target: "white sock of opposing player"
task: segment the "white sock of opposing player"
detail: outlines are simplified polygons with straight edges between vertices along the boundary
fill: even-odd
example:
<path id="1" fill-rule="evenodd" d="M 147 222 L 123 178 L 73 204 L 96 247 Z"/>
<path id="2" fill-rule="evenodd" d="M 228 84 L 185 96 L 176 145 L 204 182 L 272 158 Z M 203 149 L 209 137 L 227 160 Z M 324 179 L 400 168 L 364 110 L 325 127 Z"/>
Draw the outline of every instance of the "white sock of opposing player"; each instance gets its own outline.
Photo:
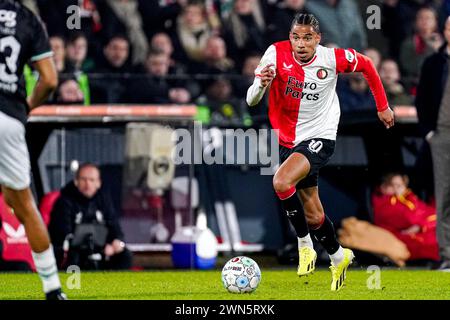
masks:
<path id="1" fill-rule="evenodd" d="M 332 262 L 334 266 L 336 266 L 341 262 L 343 261 L 344 257 L 344 252 L 342 247 L 340 245 L 338 249 L 334 254 L 329 255 Z"/>
<path id="2" fill-rule="evenodd" d="M 299 249 L 303 247 L 308 247 L 313 248 L 313 243 L 309 233 L 304 237 L 297 237 L 298 241 L 298 247 Z"/>
<path id="3" fill-rule="evenodd" d="M 48 249 L 40 253 L 31 252 L 32 254 L 37 271 L 42 281 L 43 285 L 44 294 L 54 290 L 61 288 L 60 279 L 59 281 L 58 271 L 54 254 L 51 244 Z"/>

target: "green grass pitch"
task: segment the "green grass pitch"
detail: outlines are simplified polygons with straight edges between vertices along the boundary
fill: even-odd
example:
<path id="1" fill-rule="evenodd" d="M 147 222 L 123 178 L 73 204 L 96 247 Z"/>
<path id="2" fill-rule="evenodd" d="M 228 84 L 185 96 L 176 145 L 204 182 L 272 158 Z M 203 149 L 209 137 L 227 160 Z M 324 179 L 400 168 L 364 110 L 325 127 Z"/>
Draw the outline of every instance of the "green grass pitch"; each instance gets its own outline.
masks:
<path id="1" fill-rule="evenodd" d="M 208 271 L 163 271 L 129 272 L 81 272 L 80 289 L 68 289 L 67 285 L 70 274 L 60 273 L 62 283 L 69 298 L 75 300 L 81 299 L 98 300 L 108 299 L 133 300 L 139 299 L 176 300 L 261 300 L 350 300 L 433 299 L 450 299 L 450 273 L 426 270 L 380 270 L 380 289 L 368 289 L 367 282 L 375 283 L 368 278 L 373 274 L 367 273 L 365 269 L 348 269 L 346 285 L 340 292 L 330 292 L 331 272 L 326 269 L 320 269 L 307 278 L 300 278 L 296 276 L 295 268 L 279 270 L 269 269 L 262 269 L 262 280 L 257 290 L 251 294 L 230 294 L 222 287 L 220 270 Z M 0 278 L 0 300 L 13 299 L 42 299 L 41 286 L 37 274 L 25 273 L 1 273 Z"/>

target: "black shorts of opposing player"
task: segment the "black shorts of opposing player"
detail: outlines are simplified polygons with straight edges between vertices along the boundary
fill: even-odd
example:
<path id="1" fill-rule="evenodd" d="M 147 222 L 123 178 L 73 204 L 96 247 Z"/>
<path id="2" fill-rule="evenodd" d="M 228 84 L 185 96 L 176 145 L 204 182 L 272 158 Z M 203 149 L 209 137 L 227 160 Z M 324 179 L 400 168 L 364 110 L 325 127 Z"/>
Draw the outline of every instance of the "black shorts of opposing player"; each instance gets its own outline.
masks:
<path id="1" fill-rule="evenodd" d="M 280 145 L 279 148 L 280 164 L 287 160 L 290 155 L 295 152 L 303 154 L 308 160 L 310 164 L 310 173 L 296 185 L 296 189 L 302 189 L 317 186 L 318 182 L 319 170 L 327 164 L 334 152 L 335 148 L 335 141 L 333 140 L 317 138 L 304 141 L 298 144 L 298 145 L 291 149 Z"/>

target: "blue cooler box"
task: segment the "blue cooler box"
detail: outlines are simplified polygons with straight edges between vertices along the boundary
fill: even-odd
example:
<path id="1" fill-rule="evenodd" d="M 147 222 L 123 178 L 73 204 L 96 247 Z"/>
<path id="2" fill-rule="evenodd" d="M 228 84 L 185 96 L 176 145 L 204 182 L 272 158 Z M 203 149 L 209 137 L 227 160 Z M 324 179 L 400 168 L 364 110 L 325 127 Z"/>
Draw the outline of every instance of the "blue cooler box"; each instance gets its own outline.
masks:
<path id="1" fill-rule="evenodd" d="M 214 268 L 217 258 L 217 239 L 210 229 L 200 229 L 194 226 L 185 226 L 187 227 L 182 227 L 175 232 L 171 239 L 172 249 L 172 261 L 175 268 L 185 268 L 208 269 Z"/>

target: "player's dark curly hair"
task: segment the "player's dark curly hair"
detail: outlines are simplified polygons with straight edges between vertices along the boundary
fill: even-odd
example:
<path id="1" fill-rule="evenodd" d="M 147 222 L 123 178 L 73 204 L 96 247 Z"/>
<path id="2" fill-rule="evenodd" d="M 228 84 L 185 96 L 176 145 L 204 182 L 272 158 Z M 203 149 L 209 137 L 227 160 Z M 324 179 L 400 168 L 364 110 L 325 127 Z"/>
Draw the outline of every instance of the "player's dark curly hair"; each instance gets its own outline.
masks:
<path id="1" fill-rule="evenodd" d="M 313 27 L 313 29 L 316 33 L 320 33 L 320 29 L 319 22 L 316 17 L 313 14 L 297 13 L 292 22 L 291 29 L 296 25 L 309 25 Z"/>

